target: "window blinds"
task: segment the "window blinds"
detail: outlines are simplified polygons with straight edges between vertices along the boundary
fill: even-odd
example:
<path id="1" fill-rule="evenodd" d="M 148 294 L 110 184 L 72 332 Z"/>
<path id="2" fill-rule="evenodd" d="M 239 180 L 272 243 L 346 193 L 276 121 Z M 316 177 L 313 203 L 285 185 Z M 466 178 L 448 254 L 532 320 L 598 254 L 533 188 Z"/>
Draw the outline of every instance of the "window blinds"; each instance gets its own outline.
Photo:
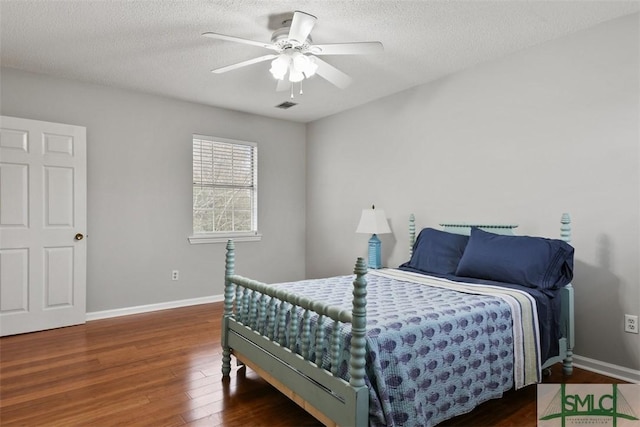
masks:
<path id="1" fill-rule="evenodd" d="M 194 138 L 193 145 L 194 185 L 206 186 L 255 188 L 255 146 L 198 139 Z"/>
<path id="2" fill-rule="evenodd" d="M 229 232 L 246 231 L 256 231 L 257 155 L 257 147 L 253 143 L 231 142 L 194 136 L 193 141 L 194 232 L 201 233 L 225 231 Z"/>

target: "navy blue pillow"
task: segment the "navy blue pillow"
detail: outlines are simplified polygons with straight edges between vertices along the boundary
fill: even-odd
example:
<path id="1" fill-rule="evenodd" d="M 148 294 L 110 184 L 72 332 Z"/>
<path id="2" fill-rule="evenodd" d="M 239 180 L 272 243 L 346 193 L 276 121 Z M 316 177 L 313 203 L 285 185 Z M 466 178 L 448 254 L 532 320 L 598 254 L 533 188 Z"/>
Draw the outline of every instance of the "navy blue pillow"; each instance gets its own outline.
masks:
<path id="1" fill-rule="evenodd" d="M 454 274 L 470 237 L 442 231 L 431 228 L 424 228 L 420 233 L 414 245 L 412 256 L 409 262 L 405 263 L 400 267 L 406 267 L 428 273 L 445 274 Z"/>
<path id="2" fill-rule="evenodd" d="M 521 236 L 509 236 L 490 233 L 477 228 L 472 228 L 468 244 L 456 270 L 456 276 L 471 277 L 521 285 L 539 289 L 557 289 L 569 283 L 573 277 L 573 264 L 574 248 L 562 240 L 548 239 L 539 237 Z"/>

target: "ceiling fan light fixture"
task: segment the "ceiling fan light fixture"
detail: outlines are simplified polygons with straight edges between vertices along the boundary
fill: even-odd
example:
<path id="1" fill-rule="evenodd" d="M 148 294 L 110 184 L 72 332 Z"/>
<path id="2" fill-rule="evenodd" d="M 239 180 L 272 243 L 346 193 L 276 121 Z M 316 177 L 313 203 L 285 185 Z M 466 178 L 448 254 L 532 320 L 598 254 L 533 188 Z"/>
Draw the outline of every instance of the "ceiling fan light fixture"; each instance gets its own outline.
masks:
<path id="1" fill-rule="evenodd" d="M 284 54 L 282 54 L 272 61 L 270 71 L 274 78 L 280 80 L 284 79 L 286 74 L 289 69 L 289 67 L 291 60 L 289 56 Z"/>
<path id="2" fill-rule="evenodd" d="M 279 55 L 277 58 L 272 61 L 270 71 L 273 77 L 278 80 L 283 80 L 288 72 L 289 76 L 288 81 L 295 83 L 299 82 L 314 75 L 318 67 L 315 57 L 305 55 L 296 50 L 287 50 Z"/>
<path id="3" fill-rule="evenodd" d="M 316 74 L 317 68 L 318 70 L 318 65 L 316 61 L 316 58 L 312 56 L 307 56 L 308 60 L 304 70 L 303 71 L 303 72 L 307 78 L 308 78 Z"/>
<path id="4" fill-rule="evenodd" d="M 297 70 L 292 67 L 289 73 L 289 81 L 294 83 L 302 81 L 305 77 L 303 73 L 303 72 Z"/>
<path id="5" fill-rule="evenodd" d="M 292 56 L 292 64 L 293 68 L 299 71 L 303 70 L 307 60 L 307 57 L 299 52 L 295 52 Z"/>
<path id="6" fill-rule="evenodd" d="M 315 61 L 315 57 L 304 55 L 299 52 L 297 52 L 292 55 L 292 66 L 295 70 L 303 73 L 306 78 L 308 78 L 314 75 L 318 67 Z"/>

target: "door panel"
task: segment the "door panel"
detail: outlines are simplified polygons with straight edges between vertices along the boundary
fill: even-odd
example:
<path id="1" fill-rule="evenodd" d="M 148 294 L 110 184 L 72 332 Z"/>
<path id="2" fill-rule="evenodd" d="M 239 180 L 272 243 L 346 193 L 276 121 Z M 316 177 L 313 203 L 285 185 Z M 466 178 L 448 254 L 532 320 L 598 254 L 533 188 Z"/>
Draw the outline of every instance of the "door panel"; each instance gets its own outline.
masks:
<path id="1" fill-rule="evenodd" d="M 44 133 L 43 138 L 44 146 L 43 153 L 48 154 L 60 154 L 69 156 L 73 156 L 73 151 L 74 143 L 73 138 L 65 135 L 56 135 L 52 134 Z"/>
<path id="2" fill-rule="evenodd" d="M 29 186 L 28 173 L 28 165 L 24 164 L 18 164 L 0 163 L 0 194 L 11 194 L 11 197 L 3 197 L 0 207 L 0 225 L 4 227 L 28 227 L 28 190 Z"/>
<path id="3" fill-rule="evenodd" d="M 44 203 L 45 209 L 45 227 L 73 227 L 74 223 L 73 218 L 73 195 L 74 191 L 73 168 L 48 167 L 44 167 L 45 175 Z"/>
<path id="4" fill-rule="evenodd" d="M 14 286 L 2 286 L 0 289 L 0 311 L 3 313 L 16 313 L 28 311 L 28 249 L 4 249 L 0 251 L 0 280 L 4 283 L 12 283 Z"/>
<path id="5" fill-rule="evenodd" d="M 6 129 L 2 128 L 0 132 L 1 136 L 0 141 L 0 147 L 4 150 L 16 150 L 26 152 L 28 152 L 28 133 L 27 131 L 12 129 Z"/>
<path id="6" fill-rule="evenodd" d="M 76 233 L 86 234 L 86 129 L 82 127 L 1 116 L 0 124 L 0 336 L 84 323 L 86 316 L 86 239 L 75 240 Z"/>
<path id="7" fill-rule="evenodd" d="M 57 247 L 53 248 L 44 248 L 45 258 L 45 308 L 68 306 L 73 306 L 73 268 L 74 260 L 73 247 Z"/>

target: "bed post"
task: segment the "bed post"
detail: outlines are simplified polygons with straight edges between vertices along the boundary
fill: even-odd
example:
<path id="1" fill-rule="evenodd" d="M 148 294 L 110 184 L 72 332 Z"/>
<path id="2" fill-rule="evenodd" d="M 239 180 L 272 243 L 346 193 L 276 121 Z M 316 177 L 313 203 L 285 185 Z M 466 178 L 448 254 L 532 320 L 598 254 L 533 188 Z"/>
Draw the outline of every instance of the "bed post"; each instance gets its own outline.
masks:
<path id="1" fill-rule="evenodd" d="M 365 342 L 366 326 L 366 297 L 367 293 L 365 276 L 367 272 L 367 267 L 363 258 L 359 257 L 357 260 L 354 271 L 356 277 L 353 283 L 352 333 L 351 341 L 350 376 L 350 385 L 354 387 L 361 387 L 365 386 L 364 376 L 365 376 Z"/>
<path id="2" fill-rule="evenodd" d="M 410 214 L 409 221 L 409 259 L 411 259 L 416 238 L 415 233 L 415 218 L 414 214 Z"/>
<path id="3" fill-rule="evenodd" d="M 231 353 L 227 341 L 227 333 L 228 329 L 227 320 L 232 314 L 233 306 L 234 286 L 229 279 L 230 276 L 234 275 L 235 261 L 234 244 L 233 240 L 228 240 L 226 247 L 225 270 L 224 308 L 222 338 L 223 353 L 222 362 L 222 371 L 223 377 L 228 377 L 231 370 L 230 360 L 231 362 Z"/>
<path id="4" fill-rule="evenodd" d="M 364 379 L 365 375 L 366 317 L 366 305 L 367 285 L 365 276 L 367 272 L 367 266 L 364 258 L 359 257 L 357 260 L 354 271 L 356 277 L 353 283 L 353 298 L 351 318 L 351 338 L 350 361 L 349 371 L 350 377 L 349 384 L 355 391 L 352 416 L 351 420 L 348 424 L 357 427 L 364 427 L 369 425 L 368 421 L 369 417 L 369 399 L 368 390 Z"/>
<path id="5" fill-rule="evenodd" d="M 566 344 L 567 346 L 566 356 L 563 360 L 563 373 L 566 375 L 571 375 L 573 370 L 573 351 L 575 339 L 574 334 L 574 292 L 571 282 L 564 287 L 562 291 L 564 294 L 562 311 L 564 311 L 563 319 L 565 323 Z M 561 239 L 567 243 L 571 243 L 571 220 L 568 213 L 563 213 L 561 221 Z"/>

